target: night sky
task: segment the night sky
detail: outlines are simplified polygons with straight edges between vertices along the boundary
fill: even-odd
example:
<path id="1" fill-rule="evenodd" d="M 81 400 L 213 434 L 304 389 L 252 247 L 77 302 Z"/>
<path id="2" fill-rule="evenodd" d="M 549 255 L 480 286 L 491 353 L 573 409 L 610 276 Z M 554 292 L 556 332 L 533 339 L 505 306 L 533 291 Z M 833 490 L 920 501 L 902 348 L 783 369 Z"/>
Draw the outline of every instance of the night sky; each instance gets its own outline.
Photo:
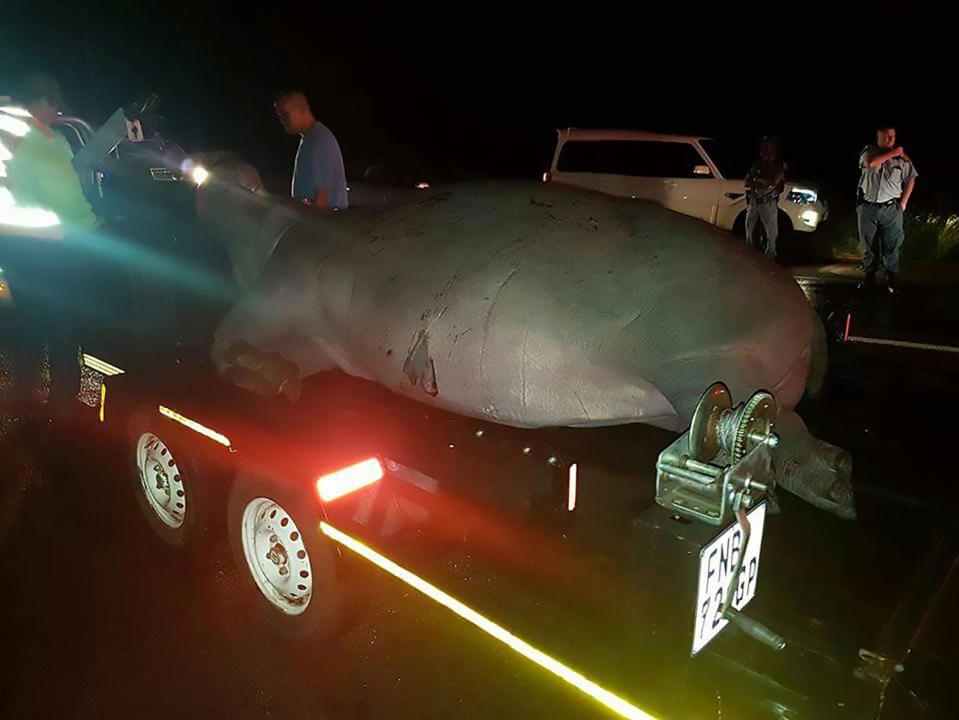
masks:
<path id="1" fill-rule="evenodd" d="M 942 211 L 959 211 L 959 148 L 954 140 L 957 53 L 934 29 L 947 21 L 877 15 L 836 22 L 818 3 L 752 10 L 745 4 L 685 5 L 673 16 L 609 9 L 595 3 L 571 7 L 510 5 L 506 10 L 456 3 L 437 7 L 406 2 L 403 14 L 386 15 L 375 5 L 350 4 L 348 13 L 330 14 L 327 3 L 300 4 L 266 3 L 253 12 L 197 3 L 8 3 L 0 29 L 0 89 L 24 67 L 43 69 L 60 78 L 67 99 L 81 115 L 100 122 L 118 106 L 153 89 L 163 94 L 164 134 L 181 142 L 188 151 L 234 149 L 259 166 L 273 189 L 283 191 L 297 141 L 281 134 L 270 105 L 278 88 L 300 85 L 310 94 L 317 116 L 337 133 L 351 174 L 373 161 L 438 178 L 502 175 L 539 176 L 548 165 L 556 127 L 618 127 L 711 135 L 726 140 L 748 159 L 760 134 L 780 133 L 793 176 L 821 183 L 835 207 L 853 199 L 858 151 L 871 139 L 876 122 L 894 122 L 921 175 L 915 198 L 917 206 Z"/>

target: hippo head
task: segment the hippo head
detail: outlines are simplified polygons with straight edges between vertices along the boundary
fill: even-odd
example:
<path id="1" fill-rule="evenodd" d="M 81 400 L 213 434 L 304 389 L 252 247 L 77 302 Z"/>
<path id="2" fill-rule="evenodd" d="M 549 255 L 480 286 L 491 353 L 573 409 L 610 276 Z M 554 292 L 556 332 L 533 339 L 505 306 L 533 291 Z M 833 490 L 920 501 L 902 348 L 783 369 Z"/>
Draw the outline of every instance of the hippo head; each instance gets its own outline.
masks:
<path id="1" fill-rule="evenodd" d="M 850 454 L 843 449 L 814 438 L 803 455 L 788 453 L 778 458 L 774 465 L 778 484 L 788 491 L 821 509 L 848 520 L 853 520 L 857 517 L 851 480 L 852 462 Z"/>

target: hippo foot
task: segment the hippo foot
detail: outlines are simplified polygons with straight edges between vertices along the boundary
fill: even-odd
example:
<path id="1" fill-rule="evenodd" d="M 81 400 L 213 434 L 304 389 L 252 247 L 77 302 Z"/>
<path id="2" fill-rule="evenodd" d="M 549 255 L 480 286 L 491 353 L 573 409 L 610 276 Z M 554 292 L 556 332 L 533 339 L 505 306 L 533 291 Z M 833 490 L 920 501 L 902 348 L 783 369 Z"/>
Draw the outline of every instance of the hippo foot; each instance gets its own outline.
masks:
<path id="1" fill-rule="evenodd" d="M 811 435 L 801 419 L 793 412 L 781 413 L 776 429 L 781 441 L 773 454 L 773 468 L 778 486 L 815 506 L 848 521 L 856 519 L 855 498 L 851 481 L 852 467 L 852 458 L 845 450 L 820 440 Z"/>

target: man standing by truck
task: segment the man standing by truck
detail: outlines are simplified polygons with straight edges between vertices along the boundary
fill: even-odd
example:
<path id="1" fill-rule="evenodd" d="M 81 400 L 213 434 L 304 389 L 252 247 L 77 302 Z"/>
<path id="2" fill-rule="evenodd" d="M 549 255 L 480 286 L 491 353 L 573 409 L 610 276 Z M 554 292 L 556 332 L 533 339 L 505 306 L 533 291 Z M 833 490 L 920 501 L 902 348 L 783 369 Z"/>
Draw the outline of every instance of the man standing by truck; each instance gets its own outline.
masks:
<path id="1" fill-rule="evenodd" d="M 863 254 L 864 279 L 859 288 L 874 288 L 880 255 L 887 275 L 887 288 L 890 293 L 898 293 L 899 255 L 904 238 L 903 217 L 918 176 L 914 166 L 902 147 L 896 145 L 896 128 L 884 125 L 877 129 L 876 144 L 866 147 L 860 154 L 859 163 L 861 174 L 858 189 L 857 213 L 860 247 Z"/>
<path id="2" fill-rule="evenodd" d="M 18 416 L 33 415 L 32 391 L 39 373 L 44 345 L 48 348 L 51 382 L 48 411 L 54 418 L 65 416 L 69 411 L 79 387 L 78 343 L 75 322 L 75 308 L 83 301 L 77 280 L 85 234 L 98 230 L 100 223 L 84 194 L 72 163 L 72 152 L 66 140 L 51 128 L 63 106 L 59 85 L 53 78 L 38 73 L 24 76 L 13 100 L 16 104 L 5 112 L 14 122 L 6 121 L 2 140 L 9 156 L 5 163 L 8 190 L 16 206 L 45 211 L 62 231 L 56 239 L 33 232 L 28 221 L 15 235 L 2 238 L 3 267 L 9 278 L 15 306 L 15 328 L 11 351 Z"/>
<path id="3" fill-rule="evenodd" d="M 786 168 L 779 155 L 779 143 L 775 138 L 767 136 L 762 138 L 759 144 L 759 159 L 750 169 L 745 180 L 747 204 L 746 227 L 747 244 L 759 246 L 754 236 L 757 223 L 761 222 L 766 234 L 766 245 L 765 254 L 772 258 L 776 258 L 776 242 L 778 235 L 778 202 L 785 185 L 785 172 Z"/>
<path id="4" fill-rule="evenodd" d="M 274 104 L 275 111 L 285 131 L 290 134 L 299 134 L 301 138 L 294 165 L 292 188 L 292 198 L 303 200 L 323 211 L 334 209 L 342 210 L 348 207 L 347 190 L 343 157 L 338 143 L 332 132 L 315 118 L 308 100 L 302 90 L 287 91 L 278 96 Z"/>

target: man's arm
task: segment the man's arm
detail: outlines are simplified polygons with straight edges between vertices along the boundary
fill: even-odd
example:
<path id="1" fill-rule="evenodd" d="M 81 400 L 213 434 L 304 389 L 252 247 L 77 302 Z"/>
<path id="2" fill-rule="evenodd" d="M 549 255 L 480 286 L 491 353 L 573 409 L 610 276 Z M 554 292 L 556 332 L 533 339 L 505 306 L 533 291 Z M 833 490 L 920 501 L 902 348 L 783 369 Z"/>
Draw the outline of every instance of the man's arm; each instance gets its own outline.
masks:
<path id="1" fill-rule="evenodd" d="M 903 212 L 905 212 L 911 195 L 915 186 L 915 178 L 910 178 L 905 184 L 903 194 L 900 200 L 900 207 Z"/>
<path id="2" fill-rule="evenodd" d="M 765 187 L 758 173 L 758 165 L 753 165 L 747 173 L 744 183 L 746 189 L 751 190 L 763 189 Z"/>
<path id="3" fill-rule="evenodd" d="M 867 152 L 864 161 L 864 167 L 871 169 L 878 167 L 890 159 L 903 155 L 903 148 L 900 146 L 888 151 L 880 152 L 877 148 Z"/>

